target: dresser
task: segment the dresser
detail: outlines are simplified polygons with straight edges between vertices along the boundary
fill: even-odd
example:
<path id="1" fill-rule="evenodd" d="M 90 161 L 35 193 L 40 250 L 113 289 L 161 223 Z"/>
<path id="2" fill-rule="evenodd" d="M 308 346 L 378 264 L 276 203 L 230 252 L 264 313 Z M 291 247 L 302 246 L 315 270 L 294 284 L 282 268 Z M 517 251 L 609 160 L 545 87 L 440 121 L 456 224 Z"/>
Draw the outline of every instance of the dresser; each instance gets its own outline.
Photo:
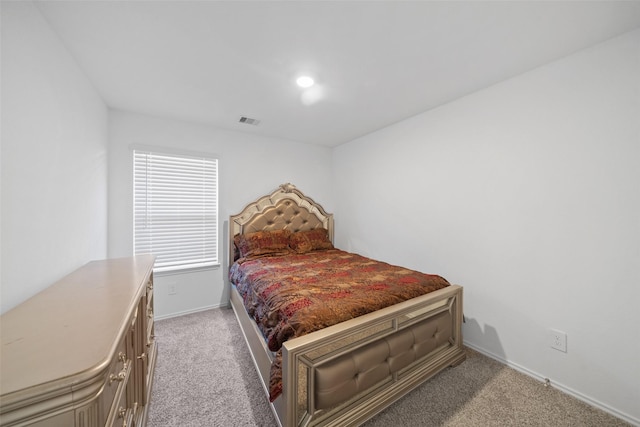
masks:
<path id="1" fill-rule="evenodd" d="M 70 427 L 119 426 L 145 426 L 157 352 L 154 336 L 153 293 L 153 255 L 131 257 L 90 262 L 62 279 L 0 317 L 1 346 L 0 359 L 0 426 Z"/>

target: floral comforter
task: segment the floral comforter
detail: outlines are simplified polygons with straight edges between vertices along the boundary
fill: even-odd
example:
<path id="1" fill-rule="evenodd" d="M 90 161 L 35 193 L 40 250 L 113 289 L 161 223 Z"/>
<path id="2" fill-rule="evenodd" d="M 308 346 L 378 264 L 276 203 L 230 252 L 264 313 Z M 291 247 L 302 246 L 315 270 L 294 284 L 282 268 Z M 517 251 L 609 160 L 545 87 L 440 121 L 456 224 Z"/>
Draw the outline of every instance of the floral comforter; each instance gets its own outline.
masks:
<path id="1" fill-rule="evenodd" d="M 278 353 L 271 370 L 270 397 L 272 401 L 282 392 L 281 369 L 281 347 L 285 341 L 448 286 L 448 282 L 440 276 L 426 274 L 374 260 L 355 254 L 335 249 L 329 249 L 305 253 L 240 259 L 232 267 L 229 274 L 231 282 L 236 285 L 249 315 L 253 317 L 272 351 Z"/>

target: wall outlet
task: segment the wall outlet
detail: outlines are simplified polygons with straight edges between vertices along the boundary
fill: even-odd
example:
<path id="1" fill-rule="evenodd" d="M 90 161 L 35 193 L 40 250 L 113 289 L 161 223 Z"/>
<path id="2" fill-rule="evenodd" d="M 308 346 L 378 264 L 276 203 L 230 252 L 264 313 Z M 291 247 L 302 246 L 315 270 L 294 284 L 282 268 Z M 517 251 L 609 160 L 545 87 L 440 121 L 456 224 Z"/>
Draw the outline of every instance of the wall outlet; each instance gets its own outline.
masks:
<path id="1" fill-rule="evenodd" d="M 549 336 L 550 346 L 553 348 L 566 353 L 567 351 L 567 334 L 564 332 L 552 329 L 549 329 Z"/>
<path id="2" fill-rule="evenodd" d="M 166 286 L 168 286 L 168 294 L 171 295 L 175 295 L 177 292 L 177 284 L 175 283 L 170 283 Z"/>

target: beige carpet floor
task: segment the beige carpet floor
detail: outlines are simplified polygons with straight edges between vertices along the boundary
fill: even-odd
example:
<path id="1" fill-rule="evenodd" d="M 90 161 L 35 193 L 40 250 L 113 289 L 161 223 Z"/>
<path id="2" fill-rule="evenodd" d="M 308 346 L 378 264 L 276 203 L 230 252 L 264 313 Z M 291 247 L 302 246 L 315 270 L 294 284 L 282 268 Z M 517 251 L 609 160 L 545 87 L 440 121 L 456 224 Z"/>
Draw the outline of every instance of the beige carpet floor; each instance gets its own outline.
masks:
<path id="1" fill-rule="evenodd" d="M 148 427 L 249 426 L 275 426 L 276 424 L 232 310 L 220 308 L 155 322 L 159 350 L 148 422 Z M 445 370 L 363 425 L 367 427 L 407 426 L 541 426 L 581 426 L 605 427 L 628 426 L 625 422 L 558 391 L 470 349 L 467 359 L 459 366 Z"/>

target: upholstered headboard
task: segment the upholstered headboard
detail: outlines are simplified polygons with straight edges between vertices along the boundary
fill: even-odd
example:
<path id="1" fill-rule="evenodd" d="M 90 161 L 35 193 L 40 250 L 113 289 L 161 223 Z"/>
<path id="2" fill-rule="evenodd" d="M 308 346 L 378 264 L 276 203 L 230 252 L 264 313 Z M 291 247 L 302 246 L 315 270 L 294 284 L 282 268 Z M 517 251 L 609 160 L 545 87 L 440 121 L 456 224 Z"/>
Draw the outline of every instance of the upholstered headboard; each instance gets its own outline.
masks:
<path id="1" fill-rule="evenodd" d="M 270 194 L 262 197 L 246 206 L 239 214 L 230 216 L 229 225 L 229 266 L 233 265 L 235 252 L 234 243 L 234 237 L 239 234 L 244 234 L 258 231 L 288 229 L 292 232 L 304 231 L 319 228 L 326 228 L 333 243 L 334 235 L 333 215 L 326 212 L 323 207 L 310 198 L 306 196 L 292 184 L 286 183 Z"/>

